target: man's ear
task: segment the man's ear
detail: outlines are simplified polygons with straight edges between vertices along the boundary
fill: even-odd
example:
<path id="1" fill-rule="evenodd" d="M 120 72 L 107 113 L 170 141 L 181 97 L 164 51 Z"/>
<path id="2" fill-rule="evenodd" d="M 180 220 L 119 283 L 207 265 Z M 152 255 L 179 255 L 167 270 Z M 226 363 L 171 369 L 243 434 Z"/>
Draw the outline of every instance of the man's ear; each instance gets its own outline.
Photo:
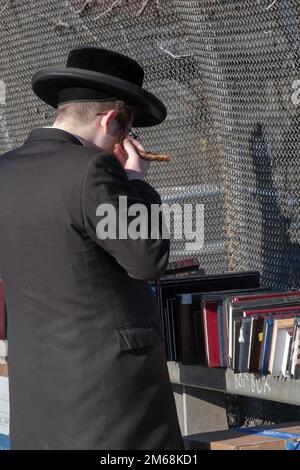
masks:
<path id="1" fill-rule="evenodd" d="M 100 126 L 102 129 L 104 134 L 106 135 L 114 133 L 117 129 L 118 128 L 117 123 L 115 119 L 117 115 L 117 111 L 113 110 L 109 110 L 103 117 L 99 116 L 100 118 Z"/>

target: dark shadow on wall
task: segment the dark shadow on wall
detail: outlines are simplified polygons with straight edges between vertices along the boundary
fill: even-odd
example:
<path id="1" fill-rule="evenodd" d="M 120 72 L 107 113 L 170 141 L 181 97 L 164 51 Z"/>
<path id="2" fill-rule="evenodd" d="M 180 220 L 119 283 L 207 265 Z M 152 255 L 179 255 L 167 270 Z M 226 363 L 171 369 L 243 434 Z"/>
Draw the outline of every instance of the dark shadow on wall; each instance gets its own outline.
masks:
<path id="1" fill-rule="evenodd" d="M 251 135 L 250 142 L 250 150 L 256 182 L 253 196 L 258 204 L 261 215 L 261 234 L 262 284 L 281 288 L 298 287 L 300 279 L 300 267 L 298 262 L 300 255 L 300 245 L 291 242 L 288 232 L 290 220 L 281 213 L 278 198 L 278 192 L 273 179 L 271 158 L 268 152 L 263 128 L 261 124 L 257 123 Z M 255 228 L 255 219 L 252 224 Z"/>
<path id="2" fill-rule="evenodd" d="M 294 422 L 300 420 L 300 407 L 298 406 L 261 399 L 251 397 L 234 395 L 225 393 L 225 404 L 229 428 L 245 427 Z"/>

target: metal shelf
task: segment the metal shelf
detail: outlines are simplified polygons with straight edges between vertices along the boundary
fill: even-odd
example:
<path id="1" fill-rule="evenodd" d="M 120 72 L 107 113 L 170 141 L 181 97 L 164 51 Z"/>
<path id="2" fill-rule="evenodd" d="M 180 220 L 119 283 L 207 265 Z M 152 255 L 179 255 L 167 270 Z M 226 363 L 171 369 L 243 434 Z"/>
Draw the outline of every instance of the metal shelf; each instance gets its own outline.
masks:
<path id="1" fill-rule="evenodd" d="M 292 380 L 288 378 L 258 375 L 245 373 L 241 374 L 235 374 L 229 369 L 211 369 L 196 365 L 184 365 L 174 362 L 168 362 L 168 366 L 171 383 L 217 391 L 274 401 L 294 405 L 300 406 L 300 380 Z"/>

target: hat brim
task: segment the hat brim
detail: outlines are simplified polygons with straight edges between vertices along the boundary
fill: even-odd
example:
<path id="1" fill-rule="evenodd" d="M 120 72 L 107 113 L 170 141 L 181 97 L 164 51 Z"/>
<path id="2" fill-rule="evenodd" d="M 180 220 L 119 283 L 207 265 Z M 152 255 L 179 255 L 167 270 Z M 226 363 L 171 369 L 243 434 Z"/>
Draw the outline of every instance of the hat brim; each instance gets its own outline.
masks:
<path id="1" fill-rule="evenodd" d="M 57 69 L 50 68 L 41 70 L 35 73 L 32 78 L 32 88 L 34 92 L 39 98 L 52 107 L 57 108 L 59 92 L 64 88 L 73 87 L 85 87 L 103 91 L 112 95 L 121 100 L 128 102 L 136 107 L 136 111 L 133 123 L 133 127 L 148 127 L 157 125 L 161 123 L 165 120 L 167 113 L 166 107 L 158 98 L 146 90 L 138 86 L 124 80 L 105 74 L 83 69 L 69 67 Z"/>

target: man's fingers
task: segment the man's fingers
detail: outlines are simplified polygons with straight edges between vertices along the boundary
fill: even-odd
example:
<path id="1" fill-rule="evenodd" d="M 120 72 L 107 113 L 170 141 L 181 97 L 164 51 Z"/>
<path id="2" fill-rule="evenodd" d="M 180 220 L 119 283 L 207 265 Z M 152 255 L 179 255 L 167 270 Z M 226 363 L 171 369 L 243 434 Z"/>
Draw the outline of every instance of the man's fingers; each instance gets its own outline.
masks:
<path id="1" fill-rule="evenodd" d="M 120 144 L 116 144 L 114 148 L 114 154 L 118 160 L 121 164 L 123 166 L 124 166 L 128 158 L 128 156 L 126 152 L 124 150 Z"/>
<path id="2" fill-rule="evenodd" d="M 123 158 L 127 159 L 128 158 L 128 154 L 127 153 L 121 144 L 116 144 L 116 148 L 117 148 L 119 153 L 122 154 Z"/>
<path id="3" fill-rule="evenodd" d="M 129 135 L 127 139 L 131 142 L 130 143 L 135 146 L 138 150 L 145 151 L 145 150 L 142 144 L 137 140 L 132 137 L 131 138 Z"/>
<path id="4" fill-rule="evenodd" d="M 123 144 L 124 148 L 127 153 L 134 151 L 135 151 L 135 147 L 131 141 L 127 137 L 125 140 L 124 138 Z"/>

